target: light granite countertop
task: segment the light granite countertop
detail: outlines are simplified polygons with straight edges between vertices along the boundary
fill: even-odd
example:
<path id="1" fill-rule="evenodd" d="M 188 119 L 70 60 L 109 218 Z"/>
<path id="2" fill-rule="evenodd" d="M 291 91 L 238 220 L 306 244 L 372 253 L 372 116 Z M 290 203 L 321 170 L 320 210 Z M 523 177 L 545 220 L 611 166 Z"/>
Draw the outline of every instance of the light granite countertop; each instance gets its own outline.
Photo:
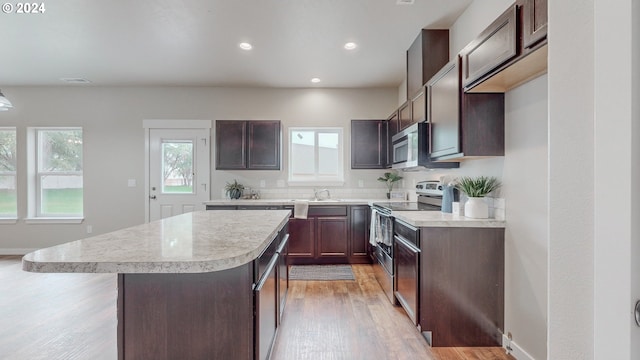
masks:
<path id="1" fill-rule="evenodd" d="M 505 228 L 505 220 L 487 219 L 475 219 L 439 212 L 441 211 L 393 211 L 391 215 L 411 225 L 418 227 L 478 227 Z M 260 199 L 256 200 L 244 199 L 230 200 L 232 199 L 220 199 L 205 202 L 206 205 L 241 206 L 284 206 L 288 205 L 293 206 L 296 201 L 289 199 Z M 344 205 L 370 205 L 376 202 L 389 202 L 390 200 L 386 199 L 330 199 L 332 200 L 313 201 L 309 201 L 309 206 Z M 403 202 L 403 200 L 391 200 L 392 202 Z"/>
<path id="2" fill-rule="evenodd" d="M 284 206 L 288 205 L 293 206 L 296 200 L 292 199 L 239 199 L 235 200 L 227 199 L 218 199 L 204 202 L 205 205 L 239 206 L 248 206 L 252 205 L 257 206 Z M 311 200 L 307 200 L 310 206 L 314 206 L 319 205 L 323 206 L 330 205 L 368 205 L 373 202 L 385 202 L 390 200 L 384 199 L 328 199 L 326 200 L 321 200 L 315 201 Z M 304 199 L 296 199 L 299 200 L 306 200 Z"/>
<path id="3" fill-rule="evenodd" d="M 290 210 L 280 210 L 258 211 L 252 210 L 222 211 L 210 210 L 184 214 L 124 229 L 31 252 L 23 257 L 23 270 L 32 272 L 53 273 L 194 273 L 211 272 L 228 269 L 246 264 L 258 257 L 289 219 Z"/>
<path id="4" fill-rule="evenodd" d="M 496 228 L 505 228 L 505 220 L 487 219 L 474 219 L 456 215 L 445 213 L 438 211 L 393 211 L 392 216 L 398 219 L 416 227 L 473 227 Z"/>

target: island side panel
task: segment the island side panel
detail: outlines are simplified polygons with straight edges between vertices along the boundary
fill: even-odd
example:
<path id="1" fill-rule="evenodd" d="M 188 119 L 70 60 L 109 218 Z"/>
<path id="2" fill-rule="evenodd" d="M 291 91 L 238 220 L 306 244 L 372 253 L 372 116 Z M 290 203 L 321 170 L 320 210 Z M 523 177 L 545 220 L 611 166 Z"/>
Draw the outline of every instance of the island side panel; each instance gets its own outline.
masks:
<path id="1" fill-rule="evenodd" d="M 254 326 L 253 319 L 253 267 L 251 263 L 239 267 L 217 272 L 189 274 L 118 274 L 118 356 L 120 360 L 129 359 L 209 359 L 213 358 L 228 359 L 252 359 Z"/>

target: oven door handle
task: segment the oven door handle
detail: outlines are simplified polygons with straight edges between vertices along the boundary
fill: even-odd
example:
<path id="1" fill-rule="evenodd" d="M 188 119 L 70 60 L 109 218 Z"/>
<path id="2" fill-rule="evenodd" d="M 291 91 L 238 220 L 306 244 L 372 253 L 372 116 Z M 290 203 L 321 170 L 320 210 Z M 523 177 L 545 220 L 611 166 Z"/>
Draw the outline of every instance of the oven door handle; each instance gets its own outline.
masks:
<path id="1" fill-rule="evenodd" d="M 417 254 L 421 252 L 421 250 L 407 240 L 400 236 L 396 235 L 394 235 L 394 239 L 398 244 L 403 246 L 407 248 L 412 252 Z"/>

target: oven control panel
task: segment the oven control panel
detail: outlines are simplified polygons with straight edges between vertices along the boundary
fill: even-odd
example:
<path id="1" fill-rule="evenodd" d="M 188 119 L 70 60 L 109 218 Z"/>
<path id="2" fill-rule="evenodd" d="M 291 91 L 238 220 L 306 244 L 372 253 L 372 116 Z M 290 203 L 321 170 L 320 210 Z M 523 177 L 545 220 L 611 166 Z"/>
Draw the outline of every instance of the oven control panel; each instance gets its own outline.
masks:
<path id="1" fill-rule="evenodd" d="M 428 181 L 421 181 L 416 184 L 416 193 L 420 195 L 429 195 L 442 196 L 443 190 L 441 183 L 439 181 L 432 180 Z"/>

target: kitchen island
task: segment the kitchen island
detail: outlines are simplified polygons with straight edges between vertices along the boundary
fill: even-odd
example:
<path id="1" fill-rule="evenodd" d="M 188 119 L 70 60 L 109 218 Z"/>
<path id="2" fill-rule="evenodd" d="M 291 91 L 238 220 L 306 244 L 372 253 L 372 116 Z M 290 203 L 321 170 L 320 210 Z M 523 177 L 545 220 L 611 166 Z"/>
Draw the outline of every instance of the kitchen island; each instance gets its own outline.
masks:
<path id="1" fill-rule="evenodd" d="M 274 338 L 280 303 L 277 267 L 280 250 L 286 246 L 289 211 L 204 211 L 185 214 L 89 238 L 35 251 L 23 257 L 23 270 L 33 272 L 118 273 L 118 359 L 175 359 L 179 358 L 200 359 L 218 358 L 249 359 L 266 358 Z M 273 312 L 265 314 L 265 308 Z"/>

